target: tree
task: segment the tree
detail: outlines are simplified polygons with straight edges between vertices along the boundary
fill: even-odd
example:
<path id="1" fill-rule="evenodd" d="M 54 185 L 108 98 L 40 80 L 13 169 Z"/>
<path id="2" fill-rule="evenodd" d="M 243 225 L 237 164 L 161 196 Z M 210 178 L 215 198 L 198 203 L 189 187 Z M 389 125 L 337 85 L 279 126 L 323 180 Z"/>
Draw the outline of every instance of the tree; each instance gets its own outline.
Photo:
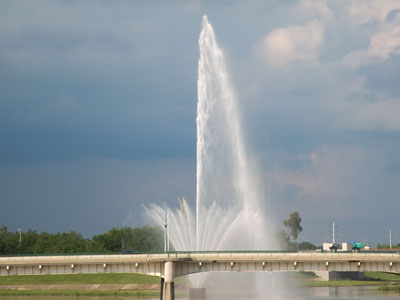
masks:
<path id="1" fill-rule="evenodd" d="M 92 239 L 84 239 L 80 233 L 72 230 L 68 233 L 57 233 L 53 234 L 45 232 L 39 233 L 33 230 L 29 230 L 23 233 L 21 243 L 19 237 L 19 232 L 8 232 L 7 227 L 0 225 L 0 255 L 29 254 L 47 254 L 68 253 L 101 252 L 110 252 L 133 251 L 143 252 L 162 251 L 163 247 L 163 230 L 159 227 L 155 227 L 145 226 L 141 228 L 132 228 L 128 227 L 120 228 L 113 228 L 105 233 L 93 236 Z"/>
<path id="2" fill-rule="evenodd" d="M 317 247 L 313 244 L 309 242 L 300 242 L 302 243 L 298 243 L 296 248 L 298 249 L 296 250 L 316 250 Z"/>
<path id="3" fill-rule="evenodd" d="M 100 245 L 105 251 L 110 252 L 121 252 L 122 246 L 122 233 L 120 229 L 116 228 L 113 228 L 107 232 L 103 234 L 93 236 L 93 241 L 94 241 Z"/>
<path id="4" fill-rule="evenodd" d="M 276 234 L 276 239 L 281 248 L 286 250 L 291 249 L 290 237 L 289 236 L 286 231 L 282 230 L 279 230 Z"/>
<path id="5" fill-rule="evenodd" d="M 290 214 L 288 219 L 283 221 L 283 224 L 288 228 L 289 232 L 293 239 L 293 241 L 296 241 L 300 232 L 302 231 L 302 227 L 300 224 L 302 220 L 300 217 L 298 212 L 296 211 L 295 211 Z"/>

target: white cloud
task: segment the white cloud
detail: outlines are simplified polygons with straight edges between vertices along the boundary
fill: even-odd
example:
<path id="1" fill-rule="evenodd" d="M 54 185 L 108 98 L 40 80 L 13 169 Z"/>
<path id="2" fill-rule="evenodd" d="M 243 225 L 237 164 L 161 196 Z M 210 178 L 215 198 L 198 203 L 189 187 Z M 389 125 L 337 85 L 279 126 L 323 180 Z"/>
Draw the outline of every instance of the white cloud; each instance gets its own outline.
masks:
<path id="1" fill-rule="evenodd" d="M 344 64 L 353 68 L 388 59 L 391 55 L 400 53 L 400 16 L 399 12 L 400 8 L 400 1 L 383 0 L 381 1 L 352 1 L 348 8 L 348 12 L 351 22 L 355 23 L 358 25 L 374 21 L 378 23 L 372 27 L 374 31 L 371 35 L 368 48 L 353 50 L 344 57 L 343 62 Z M 390 12 L 394 12 L 393 16 L 393 20 L 387 20 Z"/>
<path id="2" fill-rule="evenodd" d="M 374 0 L 353 0 L 347 5 L 348 13 L 352 20 L 357 24 L 362 24 L 377 20 L 383 23 L 386 19 L 388 14 L 393 10 L 400 9 L 400 2 L 397 0 L 380 0 L 378 1 Z"/>
<path id="3" fill-rule="evenodd" d="M 371 36 L 369 45 L 367 49 L 358 49 L 351 52 L 345 56 L 343 60 L 344 64 L 353 67 L 357 67 L 375 62 L 382 61 L 388 59 L 392 55 L 396 54 L 400 54 L 400 16 L 397 16 L 396 21 L 388 24 L 383 24 L 377 32 Z"/>
<path id="4" fill-rule="evenodd" d="M 317 64 L 320 49 L 324 41 L 324 31 L 323 24 L 318 21 L 312 21 L 303 26 L 297 25 L 291 25 L 287 27 L 275 29 L 262 40 L 259 45 L 261 53 L 267 63 L 274 67 L 284 67 L 292 63 L 299 61 Z"/>
<path id="5" fill-rule="evenodd" d="M 296 9 L 300 9 L 301 12 L 307 15 L 310 15 L 317 18 L 321 18 L 326 20 L 330 20 L 333 19 L 334 15 L 332 11 L 328 6 L 328 1 L 326 0 L 317 0 L 319 1 L 311 0 L 302 0 L 296 8 Z"/>
<path id="6" fill-rule="evenodd" d="M 373 57 L 377 57 L 384 60 L 388 58 L 392 54 L 400 54 L 400 17 L 397 17 L 397 21 L 395 25 L 387 24 L 383 26 L 382 30 L 372 36 L 370 41 L 370 45 L 368 49 L 368 55 Z"/>

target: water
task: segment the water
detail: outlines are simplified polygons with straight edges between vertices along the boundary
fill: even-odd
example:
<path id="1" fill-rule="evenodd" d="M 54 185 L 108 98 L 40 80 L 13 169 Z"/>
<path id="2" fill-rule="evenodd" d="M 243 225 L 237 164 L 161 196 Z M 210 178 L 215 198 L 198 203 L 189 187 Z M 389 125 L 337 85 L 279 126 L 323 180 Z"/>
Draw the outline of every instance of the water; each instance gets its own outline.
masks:
<path id="1" fill-rule="evenodd" d="M 180 209 L 170 212 L 169 230 L 171 243 L 176 250 L 186 251 L 203 250 L 261 250 L 274 248 L 273 229 L 269 221 L 268 210 L 264 208 L 265 200 L 256 183 L 258 176 L 255 168 L 251 166 L 246 149 L 241 124 L 240 109 L 235 92 L 230 82 L 223 52 L 217 43 L 214 31 L 206 16 L 203 19 L 199 42 L 198 83 L 197 122 L 197 162 L 195 211 L 191 208 L 193 204 L 183 200 Z M 288 289 L 284 282 L 284 276 L 262 273 L 255 274 L 241 273 L 203 273 L 189 276 L 194 287 L 207 287 L 207 299 L 357 299 L 364 296 L 373 299 L 391 298 L 390 295 L 379 294 L 367 288 L 361 287 L 309 288 Z M 164 226 L 165 207 L 152 204 L 147 209 L 147 214 L 160 225 Z"/>
<path id="2" fill-rule="evenodd" d="M 208 250 L 249 250 L 270 249 L 274 247 L 273 231 L 266 212 L 262 207 L 261 197 L 256 182 L 257 176 L 255 170 L 250 164 L 245 147 L 241 124 L 237 98 L 230 82 L 223 52 L 217 43 L 214 31 L 206 16 L 204 16 L 199 41 L 198 83 L 197 122 L 197 142 L 196 207 L 194 212 L 187 201 L 182 201 L 180 210 L 172 211 L 169 220 L 170 240 L 174 248 L 181 251 Z M 147 214 L 160 225 L 164 225 L 165 208 L 157 205 L 150 205 L 147 209 Z M 205 286 L 207 275 L 199 274 L 190 278 L 195 287 Z M 254 283 L 254 275 L 248 275 Z"/>
<path id="3" fill-rule="evenodd" d="M 300 288 L 296 290 L 292 290 L 288 291 L 284 298 L 289 300 L 306 300 L 310 299 L 315 300 L 356 300 L 360 299 L 377 300 L 400 300 L 400 294 L 376 292 L 376 287 L 360 286 L 343 286 L 341 287 L 314 287 Z M 73 296 L 0 296 L 0 300 L 75 300 L 79 299 L 90 300 L 124 300 L 133 299 L 140 300 L 131 296 L 79 296 L 81 297 Z M 248 295 L 249 293 L 244 292 L 241 294 L 226 295 L 220 298 L 222 300 L 226 299 L 233 300 L 239 300 L 244 299 L 249 300 L 254 298 Z M 261 299 L 268 299 L 268 296 L 265 296 Z"/>

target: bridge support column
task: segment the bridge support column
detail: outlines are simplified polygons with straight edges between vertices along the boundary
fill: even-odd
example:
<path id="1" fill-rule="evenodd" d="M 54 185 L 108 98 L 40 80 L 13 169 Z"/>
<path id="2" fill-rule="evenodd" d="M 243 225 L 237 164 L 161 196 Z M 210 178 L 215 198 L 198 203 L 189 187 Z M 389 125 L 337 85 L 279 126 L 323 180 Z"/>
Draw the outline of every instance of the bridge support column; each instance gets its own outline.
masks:
<path id="1" fill-rule="evenodd" d="M 174 263 L 172 262 L 165 262 L 164 271 L 164 277 L 161 281 L 161 292 L 160 299 L 163 300 L 175 300 L 174 281 Z"/>

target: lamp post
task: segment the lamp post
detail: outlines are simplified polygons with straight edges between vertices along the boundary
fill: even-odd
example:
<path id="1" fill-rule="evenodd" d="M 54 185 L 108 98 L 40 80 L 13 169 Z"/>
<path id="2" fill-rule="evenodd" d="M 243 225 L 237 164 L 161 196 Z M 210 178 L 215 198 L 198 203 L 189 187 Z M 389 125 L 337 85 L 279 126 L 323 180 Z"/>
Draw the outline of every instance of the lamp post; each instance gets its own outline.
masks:
<path id="1" fill-rule="evenodd" d="M 21 255 L 22 251 L 22 230 L 20 229 L 18 229 L 19 235 L 19 252 Z"/>

